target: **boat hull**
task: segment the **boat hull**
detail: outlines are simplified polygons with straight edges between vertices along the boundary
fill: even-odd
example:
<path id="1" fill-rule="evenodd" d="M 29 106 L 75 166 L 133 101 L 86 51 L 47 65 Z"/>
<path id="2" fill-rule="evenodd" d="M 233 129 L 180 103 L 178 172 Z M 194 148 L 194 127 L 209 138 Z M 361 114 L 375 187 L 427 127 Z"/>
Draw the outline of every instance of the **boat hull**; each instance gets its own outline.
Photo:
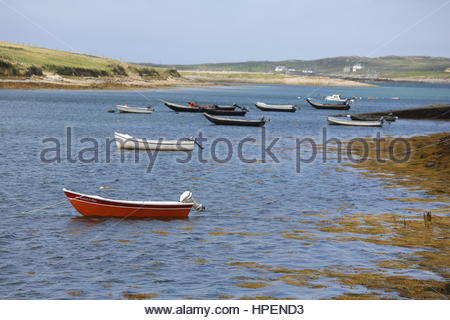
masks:
<path id="1" fill-rule="evenodd" d="M 154 203 L 147 202 L 117 201 L 94 196 L 85 195 L 64 189 L 63 190 L 65 194 L 72 205 L 78 212 L 84 216 L 93 217 L 111 217 L 131 219 L 132 218 L 187 218 L 192 208 L 192 203 L 168 202 L 152 202 Z"/>
<path id="2" fill-rule="evenodd" d="M 315 102 L 308 98 L 308 99 L 305 100 L 312 106 L 317 109 L 327 109 L 342 110 L 346 110 L 350 109 L 351 106 L 348 104 L 329 103 L 323 103 Z"/>
<path id="3" fill-rule="evenodd" d="M 255 105 L 258 109 L 262 111 L 275 112 L 294 112 L 298 109 L 294 106 L 296 105 L 269 105 L 262 103 L 257 102 Z"/>
<path id="4" fill-rule="evenodd" d="M 176 112 L 202 113 L 205 112 L 209 110 L 226 110 L 230 111 L 236 109 L 236 106 L 214 106 L 216 107 L 210 106 L 197 106 L 199 107 L 191 106 L 184 106 L 172 103 L 165 101 L 164 104 L 166 106 L 172 110 Z"/>
<path id="5" fill-rule="evenodd" d="M 349 116 L 352 120 L 365 121 L 379 121 L 382 117 L 385 121 L 389 122 L 393 122 L 397 120 L 399 118 L 395 116 L 378 116 L 376 117 L 372 116 L 354 115 L 349 115 Z"/>
<path id="6" fill-rule="evenodd" d="M 205 109 L 204 112 L 212 115 L 216 115 L 235 116 L 245 116 L 248 111 L 246 110 L 230 110 L 212 109 Z"/>
<path id="7" fill-rule="evenodd" d="M 170 140 L 156 140 L 140 139 L 127 135 L 115 132 L 115 141 L 117 149 L 134 150 L 147 150 L 170 151 L 193 151 L 195 146 L 195 141 L 190 139 Z"/>
<path id="8" fill-rule="evenodd" d="M 211 122 L 217 125 L 241 126 L 245 126 L 260 127 L 264 126 L 266 122 L 266 120 L 244 120 L 236 119 L 224 118 L 212 116 L 206 113 L 203 113 L 206 119 L 207 119 Z"/>
<path id="9" fill-rule="evenodd" d="M 362 121 L 352 120 L 342 119 L 334 117 L 327 117 L 327 120 L 330 125 L 340 125 L 351 126 L 372 127 L 382 127 L 383 125 L 383 121 Z"/>
<path id="10" fill-rule="evenodd" d="M 204 111 L 200 110 L 202 109 L 189 107 L 173 104 L 168 102 L 164 102 L 164 105 L 176 112 L 180 112 L 199 113 Z"/>

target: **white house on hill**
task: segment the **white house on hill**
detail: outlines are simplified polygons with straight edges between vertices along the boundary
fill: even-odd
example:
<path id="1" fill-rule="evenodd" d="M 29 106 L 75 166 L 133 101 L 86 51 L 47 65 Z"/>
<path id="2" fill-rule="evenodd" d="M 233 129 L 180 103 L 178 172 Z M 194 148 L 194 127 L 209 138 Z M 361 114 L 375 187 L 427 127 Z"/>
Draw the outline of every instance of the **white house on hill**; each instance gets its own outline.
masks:
<path id="1" fill-rule="evenodd" d="M 275 72 L 286 72 L 287 70 L 288 69 L 284 66 L 276 66 L 275 68 Z"/>

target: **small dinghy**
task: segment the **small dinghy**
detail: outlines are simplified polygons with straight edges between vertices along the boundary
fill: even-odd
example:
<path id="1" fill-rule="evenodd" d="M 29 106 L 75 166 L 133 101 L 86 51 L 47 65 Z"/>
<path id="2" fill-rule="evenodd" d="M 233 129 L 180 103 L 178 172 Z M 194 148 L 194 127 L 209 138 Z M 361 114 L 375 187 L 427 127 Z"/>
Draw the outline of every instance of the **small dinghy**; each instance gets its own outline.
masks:
<path id="1" fill-rule="evenodd" d="M 173 151 L 193 151 L 195 144 L 195 138 L 188 138 L 177 140 L 152 140 L 136 138 L 132 136 L 116 132 L 114 134 L 116 146 L 119 149 L 136 150 L 134 149 L 143 150 Z"/>
<path id="2" fill-rule="evenodd" d="M 383 125 L 383 119 L 375 121 L 364 121 L 352 120 L 345 117 L 340 118 L 336 117 L 327 117 L 327 120 L 330 125 L 340 125 L 353 126 L 374 127 L 382 127 Z"/>
<path id="3" fill-rule="evenodd" d="M 219 117 L 215 116 L 205 113 L 203 113 L 206 119 L 207 119 L 211 122 L 217 125 L 225 125 L 244 126 L 248 126 L 261 127 L 265 125 L 265 123 L 269 121 L 270 120 L 265 119 L 264 117 L 259 120 L 246 120 L 227 118 Z"/>
<path id="4" fill-rule="evenodd" d="M 317 109 L 329 109 L 342 110 L 346 110 L 350 109 L 351 106 L 349 101 L 343 102 L 324 101 L 322 102 L 316 101 L 310 98 L 307 98 L 306 101 L 312 106 Z"/>
<path id="5" fill-rule="evenodd" d="M 153 112 L 154 111 L 152 107 L 148 106 L 150 107 L 144 108 L 130 107 L 127 105 L 116 105 L 115 107 L 122 113 L 134 113 L 149 114 Z"/>
<path id="6" fill-rule="evenodd" d="M 194 201 L 190 191 L 185 191 L 180 197 L 179 201 L 139 201 L 117 200 L 109 199 L 94 195 L 87 195 L 71 191 L 64 188 L 63 191 L 75 209 L 81 214 L 85 216 L 96 217 L 140 218 L 187 218 L 193 206 L 198 211 L 204 211 L 204 206 Z"/>
<path id="7" fill-rule="evenodd" d="M 256 102 L 255 105 L 257 108 L 263 111 L 285 112 L 294 112 L 297 110 L 296 109 L 295 105 L 272 105 L 261 102 Z"/>
<path id="8" fill-rule="evenodd" d="M 164 105 L 176 112 L 189 112 L 194 113 L 192 112 L 202 113 L 206 111 L 204 110 L 236 110 L 234 109 L 239 108 L 243 109 L 241 107 L 235 104 L 231 106 L 220 106 L 216 105 L 208 106 L 201 106 L 193 102 L 189 102 L 189 106 L 185 106 L 173 103 L 167 101 L 163 101 Z"/>

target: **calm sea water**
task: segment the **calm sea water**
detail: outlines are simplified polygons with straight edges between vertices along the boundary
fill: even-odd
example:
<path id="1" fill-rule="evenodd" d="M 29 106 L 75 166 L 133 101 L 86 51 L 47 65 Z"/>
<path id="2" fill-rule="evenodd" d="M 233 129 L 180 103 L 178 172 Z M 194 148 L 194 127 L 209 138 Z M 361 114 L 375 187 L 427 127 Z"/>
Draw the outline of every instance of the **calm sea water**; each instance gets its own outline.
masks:
<path id="1" fill-rule="evenodd" d="M 311 163 L 301 163 L 300 171 L 296 160 L 295 139 L 311 137 L 320 142 L 325 127 L 328 136 L 343 139 L 381 135 L 408 136 L 449 131 L 449 122 L 410 120 L 401 120 L 382 128 L 328 127 L 325 118 L 340 111 L 314 109 L 297 98 L 338 93 L 347 96 L 363 97 L 351 110 L 363 112 L 420 106 L 433 103 L 450 103 L 450 87 L 443 85 L 385 84 L 372 88 L 329 88 L 271 85 L 184 88 L 173 90 L 111 91 L 38 91 L 0 90 L 1 127 L 0 170 L 2 185 L 0 193 L 0 299 L 121 299 L 126 294 L 156 294 L 163 299 L 197 298 L 214 300 L 226 295 L 235 298 L 262 296 L 305 299 L 332 298 L 347 293 L 365 293 L 367 289 L 360 287 L 344 287 L 332 279 L 324 278 L 315 289 L 273 280 L 264 288 L 247 288 L 239 285 L 246 281 L 274 277 L 270 270 L 238 267 L 236 263 L 246 262 L 275 267 L 318 270 L 330 266 L 378 268 L 373 261 L 395 259 L 399 253 L 409 252 L 405 248 L 364 243 L 330 241 L 314 226 L 324 218 L 310 213 L 327 213 L 327 217 L 336 217 L 350 212 L 393 213 L 410 208 L 427 209 L 445 204 L 385 200 L 391 198 L 430 198 L 425 192 L 402 189 L 385 189 L 382 180 L 364 178 L 359 172 L 336 170 L 341 167 L 334 155 L 329 153 L 326 163 L 319 158 Z M 62 187 L 85 193 L 132 200 L 177 200 L 182 191 L 191 190 L 197 200 L 207 206 L 205 213 L 192 212 L 188 220 L 148 220 L 90 219 L 80 216 L 68 202 L 38 211 L 21 213 L 65 200 Z M 114 131 L 150 138 L 178 138 L 202 135 L 208 139 L 200 162 L 198 147 L 192 154 L 192 160 L 183 164 L 176 161 L 187 157 L 184 153 L 159 153 L 150 173 L 148 156 L 143 152 L 136 163 L 133 152 L 126 152 L 124 162 L 113 146 L 110 161 L 106 161 L 105 139 L 113 137 Z M 177 114 L 163 106 L 158 99 L 182 103 L 192 100 L 202 103 L 240 104 L 251 109 L 246 118 L 270 117 L 265 132 L 260 128 L 214 126 L 199 114 Z M 99 143 L 99 159 L 97 163 L 70 162 L 66 156 L 66 130 L 69 126 L 73 131 L 73 158 L 92 144 L 79 142 L 83 138 L 95 138 Z M 261 135 L 266 134 L 267 144 L 275 138 L 280 139 L 272 149 L 279 163 L 267 156 L 267 162 L 243 163 L 237 157 L 239 141 L 247 137 L 256 139 L 257 143 L 246 143 L 243 151 L 244 157 L 261 160 Z M 232 142 L 232 158 L 224 163 L 213 161 L 211 152 L 212 142 L 219 138 L 225 138 Z M 295 113 L 262 113 L 252 106 L 257 101 L 272 103 L 297 103 L 301 109 Z M 58 138 L 62 149 L 61 162 L 49 164 L 39 160 L 42 150 L 54 144 L 42 143 L 45 138 Z M 114 105 L 126 103 L 135 106 L 155 105 L 155 112 L 150 115 L 107 113 Z M 317 240 L 300 241 L 281 236 L 293 230 L 310 232 Z M 415 278 L 440 279 L 431 270 L 413 271 Z M 216 144 L 216 157 L 223 160 L 228 156 L 224 141 Z M 311 147 L 306 145 L 299 155 L 305 159 L 311 155 Z M 390 291 L 385 297 L 398 297 Z M 115 189 L 100 190 L 100 185 Z M 86 152 L 84 158 L 91 158 L 92 153 Z M 367 100 L 367 96 L 381 99 Z"/>

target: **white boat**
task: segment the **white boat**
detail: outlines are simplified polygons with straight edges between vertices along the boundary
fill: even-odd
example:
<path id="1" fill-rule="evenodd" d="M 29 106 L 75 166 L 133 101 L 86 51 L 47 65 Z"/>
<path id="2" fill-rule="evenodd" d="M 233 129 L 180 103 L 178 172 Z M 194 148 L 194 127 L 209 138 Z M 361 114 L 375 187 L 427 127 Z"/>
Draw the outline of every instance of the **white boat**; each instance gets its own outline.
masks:
<path id="1" fill-rule="evenodd" d="M 382 127 L 383 125 L 383 119 L 375 121 L 361 121 L 348 119 L 347 117 L 343 118 L 333 117 L 327 117 L 327 120 L 329 124 L 334 125 L 341 125 L 354 126 L 375 127 Z"/>
<path id="2" fill-rule="evenodd" d="M 294 112 L 297 110 L 296 109 L 295 105 L 272 105 L 261 102 L 256 102 L 255 105 L 257 108 L 263 111 L 270 111 L 289 112 Z"/>
<path id="3" fill-rule="evenodd" d="M 348 99 L 346 99 L 342 97 L 338 94 L 332 94 L 334 95 L 327 96 L 326 95 L 325 100 L 331 101 L 335 101 L 344 102 Z"/>
<path id="4" fill-rule="evenodd" d="M 116 132 L 114 133 L 116 146 L 119 149 L 135 150 L 133 149 L 144 150 L 173 151 L 193 151 L 195 144 L 195 138 L 188 138 L 176 140 L 150 140 L 143 138 L 135 138 L 127 134 L 126 134 Z"/>
<path id="5" fill-rule="evenodd" d="M 153 112 L 153 109 L 150 107 L 144 108 L 130 107 L 127 105 L 116 105 L 115 107 L 122 113 L 134 113 L 149 114 Z"/>
<path id="6" fill-rule="evenodd" d="M 332 94 L 334 95 L 327 96 L 323 99 L 327 101 L 345 102 L 353 102 L 357 99 L 356 97 L 348 98 L 341 97 L 339 94 Z"/>

